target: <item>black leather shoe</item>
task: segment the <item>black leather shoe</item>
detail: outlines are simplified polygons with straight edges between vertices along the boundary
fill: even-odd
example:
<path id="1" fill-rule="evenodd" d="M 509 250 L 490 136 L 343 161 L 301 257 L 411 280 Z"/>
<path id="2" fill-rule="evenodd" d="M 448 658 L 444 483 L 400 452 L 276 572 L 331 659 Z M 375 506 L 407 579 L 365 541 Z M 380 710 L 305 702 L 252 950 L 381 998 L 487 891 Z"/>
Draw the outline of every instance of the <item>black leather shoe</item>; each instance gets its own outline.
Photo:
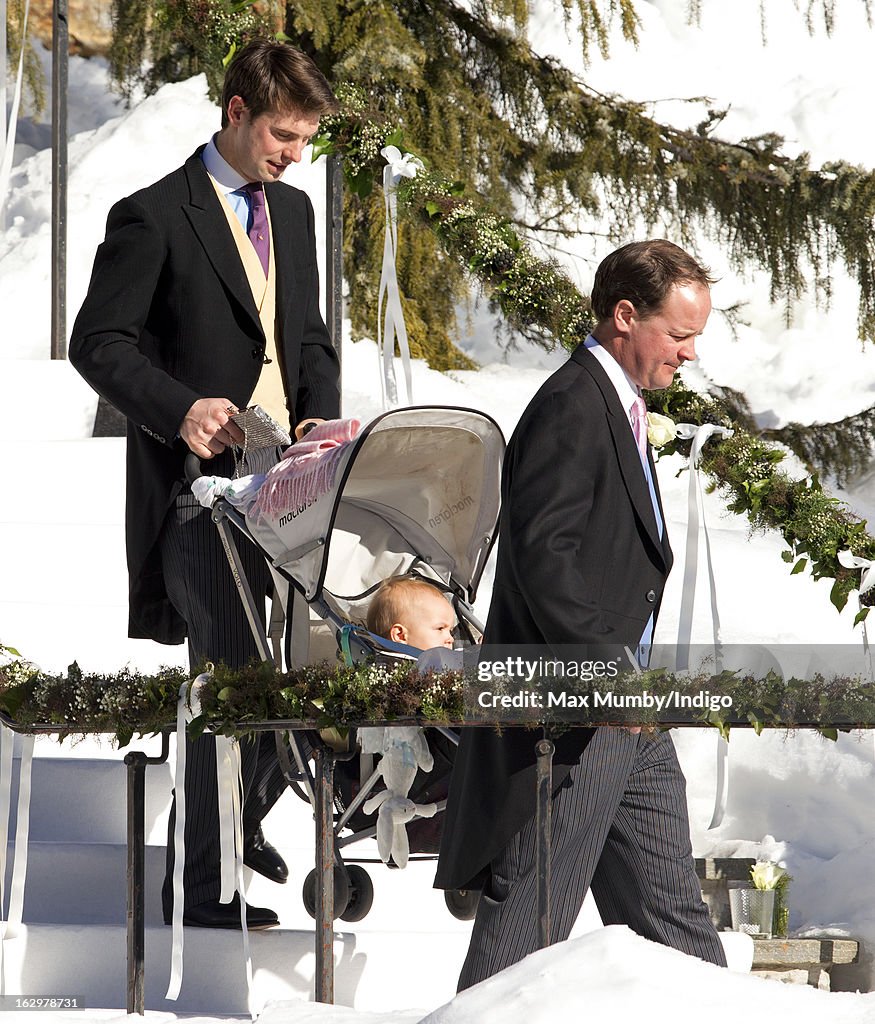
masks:
<path id="1" fill-rule="evenodd" d="M 183 914 L 183 925 L 210 928 L 241 929 L 239 896 L 236 892 L 231 903 L 222 905 L 217 898 L 188 908 Z M 257 930 L 277 926 L 279 922 L 277 914 L 269 909 L 252 906 L 247 904 L 246 911 L 247 926 L 249 930 Z"/>
<path id="2" fill-rule="evenodd" d="M 260 826 L 255 833 L 244 840 L 244 846 L 243 861 L 244 865 L 272 881 L 283 884 L 287 881 L 289 873 L 287 865 L 276 849 L 264 839 Z"/>

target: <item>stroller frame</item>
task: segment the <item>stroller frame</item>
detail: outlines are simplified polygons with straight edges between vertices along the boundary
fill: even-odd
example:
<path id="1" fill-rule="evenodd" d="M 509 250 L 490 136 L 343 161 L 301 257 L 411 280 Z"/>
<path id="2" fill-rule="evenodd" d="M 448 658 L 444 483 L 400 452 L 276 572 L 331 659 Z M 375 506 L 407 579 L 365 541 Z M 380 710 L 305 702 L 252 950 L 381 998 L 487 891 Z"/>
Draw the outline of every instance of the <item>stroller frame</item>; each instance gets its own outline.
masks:
<path id="1" fill-rule="evenodd" d="M 345 836 L 339 835 L 381 777 L 378 770 L 372 770 L 349 805 L 344 808 L 337 801 L 335 790 L 335 762 L 352 759 L 356 752 L 340 754 L 308 732 L 309 753 L 306 757 L 298 735 L 302 723 L 264 723 L 255 728 L 274 731 L 279 761 L 288 784 L 312 805 L 316 827 L 316 866 L 304 883 L 305 905 L 316 920 L 316 999 L 330 1002 L 333 991 L 333 921 L 347 913 L 351 896 L 356 906 L 347 920 L 361 920 L 370 908 L 374 889 L 366 872 L 354 864 L 352 873 L 341 856 L 341 848 L 374 835 L 376 826 Z M 287 607 L 277 614 L 281 604 L 274 595 L 269 627 L 265 629 L 232 531 L 234 528 L 264 551 L 244 514 L 223 497 L 213 503 L 210 516 L 218 531 L 260 657 L 282 669 L 283 652 L 280 640 L 284 634 L 286 663 L 291 663 L 291 631 L 288 627 L 294 593 L 300 594 L 322 620 L 340 630 L 347 624 L 323 597 L 330 534 L 354 459 L 350 458 L 339 471 L 328 536 L 298 546 L 291 554 L 307 556 L 324 544 L 326 551 L 315 586 L 307 587 L 282 565 L 272 560 L 274 579 L 281 578 L 289 587 Z M 500 430 L 491 418 L 473 410 L 436 407 L 424 407 L 387 412 L 370 423 L 353 442 L 359 450 L 375 427 L 393 416 L 414 414 L 418 412 L 480 418 L 492 433 L 484 447 L 487 472 L 493 472 L 493 503 L 487 512 L 488 532 L 484 533 L 482 513 L 475 522 L 480 531 L 479 545 L 465 551 L 467 573 L 460 584 L 450 572 L 445 582 L 436 570 L 434 581 L 450 594 L 462 628 L 470 638 L 472 628 L 482 631 L 465 596 L 472 598 L 495 539 L 498 509 L 498 476 L 504 445 Z M 447 907 L 454 916 L 469 920 L 476 909 L 476 894 L 447 894 Z M 357 628 L 354 632 L 378 643 L 390 656 L 405 657 L 391 649 L 400 647 Z M 186 461 L 186 474 L 191 482 L 202 474 L 199 460 L 191 454 Z M 434 726 L 457 744 L 457 734 L 441 726 Z M 432 558 L 416 556 L 410 564 L 429 565 Z M 445 809 L 445 800 L 438 802 L 438 811 Z M 310 770 L 309 757 L 313 757 L 314 769 Z M 312 907 L 306 896 L 312 892 Z M 283 737 L 287 729 L 288 749 Z"/>

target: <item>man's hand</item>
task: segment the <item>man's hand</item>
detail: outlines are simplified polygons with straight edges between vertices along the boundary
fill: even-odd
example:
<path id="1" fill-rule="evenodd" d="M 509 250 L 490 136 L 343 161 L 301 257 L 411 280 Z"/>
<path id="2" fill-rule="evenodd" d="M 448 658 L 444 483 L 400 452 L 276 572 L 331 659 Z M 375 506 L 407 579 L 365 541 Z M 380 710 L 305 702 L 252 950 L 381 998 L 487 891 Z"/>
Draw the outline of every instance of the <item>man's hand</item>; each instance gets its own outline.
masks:
<path id="1" fill-rule="evenodd" d="M 204 398 L 196 401 L 188 411 L 179 429 L 180 436 L 192 452 L 202 459 L 209 459 L 222 452 L 232 443 L 242 445 L 244 440 L 244 434 L 237 425 L 230 421 L 230 417 L 238 412 L 237 407 L 228 398 Z"/>
<path id="2" fill-rule="evenodd" d="M 310 425 L 314 426 L 321 423 L 326 422 L 323 418 L 308 418 L 299 422 L 296 426 L 294 432 L 295 440 L 298 441 L 307 433 L 310 428 Z"/>

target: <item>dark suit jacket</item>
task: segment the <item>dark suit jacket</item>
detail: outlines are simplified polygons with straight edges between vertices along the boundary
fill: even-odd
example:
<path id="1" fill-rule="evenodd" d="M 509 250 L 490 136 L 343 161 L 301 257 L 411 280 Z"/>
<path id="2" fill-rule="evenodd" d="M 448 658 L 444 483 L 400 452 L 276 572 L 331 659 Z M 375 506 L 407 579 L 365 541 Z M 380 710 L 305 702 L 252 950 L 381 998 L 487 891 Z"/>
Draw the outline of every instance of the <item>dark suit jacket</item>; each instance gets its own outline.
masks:
<path id="1" fill-rule="evenodd" d="M 228 396 L 239 408 L 246 408 L 262 369 L 265 339 L 243 266 L 224 213 L 201 159 L 202 146 L 183 166 L 156 183 L 118 202 L 109 213 L 105 240 L 98 248 L 88 293 L 74 326 L 69 350 L 70 360 L 98 392 L 128 418 L 126 538 L 130 588 L 130 635 L 170 643 L 182 643 L 186 628 L 167 598 L 156 542 L 165 516 L 183 485 L 186 447 L 177 434 L 185 414 L 198 398 Z M 309 416 L 334 417 L 339 414 L 338 361 L 320 313 L 312 205 L 304 193 L 279 182 L 265 185 L 272 225 L 277 277 L 277 313 L 292 423 Z"/>
<path id="2" fill-rule="evenodd" d="M 653 508 L 629 419 L 608 376 L 592 354 L 581 344 L 563 366 L 545 382 L 524 412 L 508 446 L 503 469 L 501 518 L 495 579 L 483 644 L 537 644 L 555 648 L 560 645 L 638 644 L 651 614 L 657 612 L 672 558 L 667 538 L 660 539 Z M 439 888 L 468 888 L 481 886 L 488 865 L 535 811 L 534 748 L 540 731 L 515 728 L 498 734 L 493 728 L 464 729 L 453 773 L 436 882 Z M 561 733 L 556 740 L 554 783 L 559 786 L 593 734 L 592 729 L 576 728 Z"/>

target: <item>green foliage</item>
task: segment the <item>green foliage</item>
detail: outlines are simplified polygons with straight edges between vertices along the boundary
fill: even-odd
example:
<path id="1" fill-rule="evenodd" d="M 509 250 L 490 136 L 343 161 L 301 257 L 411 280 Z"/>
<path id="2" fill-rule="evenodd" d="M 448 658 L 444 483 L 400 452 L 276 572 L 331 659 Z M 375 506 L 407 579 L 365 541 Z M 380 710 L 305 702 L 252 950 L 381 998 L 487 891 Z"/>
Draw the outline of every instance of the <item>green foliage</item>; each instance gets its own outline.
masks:
<path id="1" fill-rule="evenodd" d="M 206 74 L 211 96 L 215 99 L 219 97 L 227 57 L 238 47 L 253 39 L 272 35 L 273 20 L 258 11 L 253 0 L 114 0 L 112 7 L 113 38 L 109 53 L 111 73 L 128 99 L 135 88 L 142 87 L 148 95 L 153 93 L 164 83 L 184 80 L 200 73 Z"/>
<path id="2" fill-rule="evenodd" d="M 267 722 L 275 728 L 345 728 L 354 725 L 391 723 L 486 724 L 497 721 L 494 712 L 484 712 L 465 697 L 483 686 L 459 671 L 421 673 L 408 663 L 388 668 L 366 663 L 350 666 L 323 663 L 281 674 L 269 663 L 256 663 L 235 671 L 219 665 L 199 679 L 200 712 L 187 727 L 192 738 L 207 729 L 226 736 L 242 735 Z M 763 678 L 725 671 L 716 675 L 701 671 L 688 676 L 654 669 L 643 673 L 629 671 L 611 679 L 611 689 L 616 695 L 685 693 L 694 696 L 702 691 L 732 698 L 732 707 L 676 709 L 660 717 L 654 707 L 579 712 L 579 723 L 632 722 L 657 728 L 661 723 L 711 725 L 727 734 L 731 724 L 746 724 L 759 733 L 765 728 L 815 727 L 826 735 L 831 727 L 869 728 L 875 725 L 875 684 L 844 677 L 785 680 L 771 672 Z M 113 674 L 86 674 L 73 662 L 65 674 L 43 674 L 31 667 L 0 666 L 0 709 L 20 731 L 53 731 L 63 735 L 97 732 L 114 734 L 122 746 L 135 735 L 153 734 L 174 727 L 180 690 L 191 699 L 189 676 L 180 669 L 164 669 L 151 676 L 126 670 Z M 544 709 L 538 713 L 538 720 L 560 730 L 569 726 L 563 713 Z M 579 692 L 587 692 L 593 685 L 578 679 Z M 576 681 L 565 679 L 563 690 L 573 690 Z M 500 690 L 502 679 L 490 685 Z M 545 682 L 555 688 L 555 677 Z"/>
<path id="3" fill-rule="evenodd" d="M 786 937 L 788 933 L 789 915 L 789 909 L 787 901 L 789 885 L 793 878 L 785 871 L 775 886 L 775 890 L 773 921 L 773 933 L 775 937 Z"/>
<path id="4" fill-rule="evenodd" d="M 40 61 L 30 38 L 25 41 L 23 75 L 23 107 L 33 115 L 38 116 L 44 113 L 46 105 L 45 81 Z M 7 0 L 6 15 L 6 53 L 11 65 L 10 74 L 17 74 L 18 61 L 21 52 L 25 7 L 25 0 Z"/>
<path id="5" fill-rule="evenodd" d="M 867 470 L 871 464 L 873 448 L 872 439 L 875 434 L 875 405 L 856 414 L 831 423 L 816 423 L 809 425 L 792 422 L 781 428 L 763 431 L 763 436 L 786 445 L 813 471 L 833 476 L 840 485 L 846 483 L 848 479 Z"/>
<path id="6" fill-rule="evenodd" d="M 839 611 L 843 609 L 851 592 L 859 588 L 859 570 L 846 569 L 838 561 L 838 553 L 846 549 L 866 559 L 875 559 L 875 540 L 866 531 L 866 522 L 855 515 L 847 505 L 824 491 L 817 476 L 793 480 L 782 468 L 786 451 L 736 424 L 732 438 L 712 440 L 702 451 L 701 466 L 724 496 L 731 511 L 747 515 L 754 529 L 777 529 L 789 547 L 782 557 L 794 566 L 790 572 L 797 573 L 809 568 L 814 579 L 828 578 L 834 581 L 829 598 Z M 725 401 L 688 392 L 678 380 L 665 391 L 647 393 L 648 407 L 679 422 L 712 422 L 726 424 L 731 421 Z M 690 443 L 677 440 L 672 444 L 675 450 L 683 451 Z"/>
<path id="7" fill-rule="evenodd" d="M 101 731 L 115 734 L 121 747 L 136 733 L 154 733 L 173 721 L 179 690 L 188 675 L 177 669 L 164 669 L 152 676 L 146 677 L 126 669 L 111 676 L 85 674 L 74 661 L 65 674 L 46 674 L 21 660 L 0 666 L 0 710 L 26 730 L 38 725 L 57 726 L 60 732 Z"/>

